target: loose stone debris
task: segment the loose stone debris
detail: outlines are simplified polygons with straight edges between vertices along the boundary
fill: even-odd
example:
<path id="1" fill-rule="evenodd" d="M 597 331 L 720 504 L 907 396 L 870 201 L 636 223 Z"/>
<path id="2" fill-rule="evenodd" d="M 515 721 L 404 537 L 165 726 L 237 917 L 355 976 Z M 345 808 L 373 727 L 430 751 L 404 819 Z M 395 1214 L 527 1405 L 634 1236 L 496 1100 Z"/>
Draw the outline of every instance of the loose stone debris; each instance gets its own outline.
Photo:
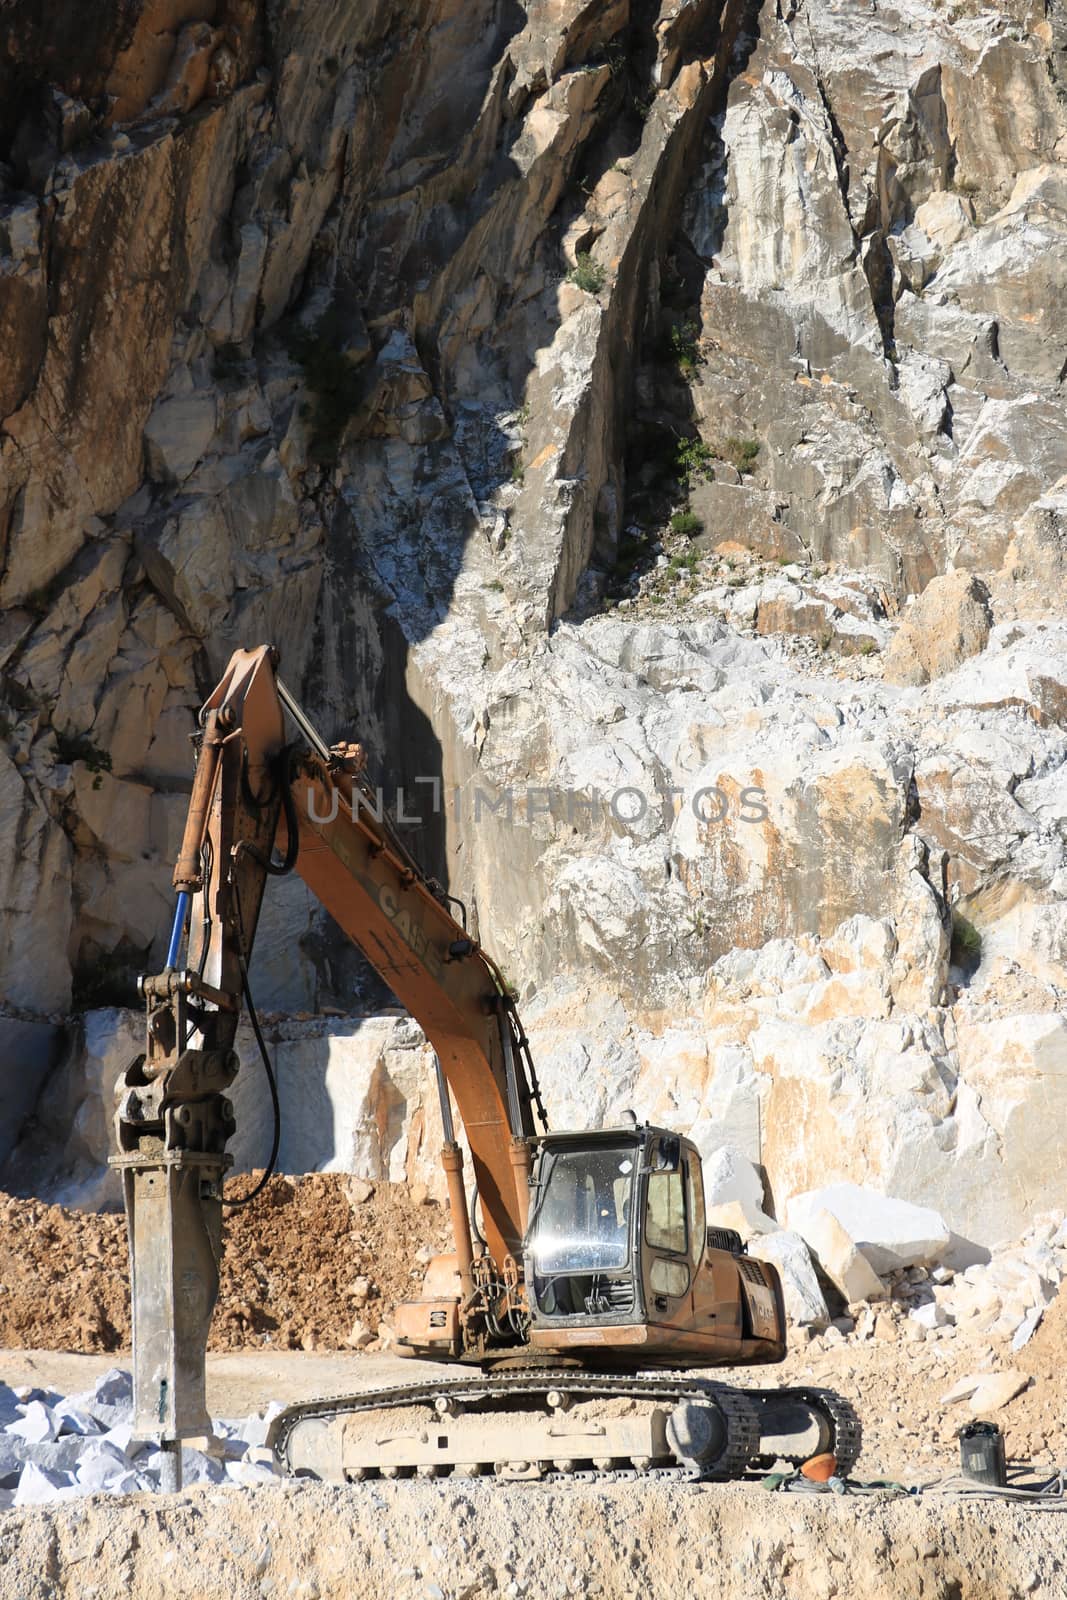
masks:
<path id="1" fill-rule="evenodd" d="M 161 1454 L 151 1443 L 134 1438 L 132 1426 L 132 1376 L 126 1369 L 114 1368 L 102 1375 L 86 1393 L 65 1397 L 48 1390 L 12 1388 L 0 1382 L 0 1510 L 55 1502 L 96 1494 L 123 1495 L 159 1489 Z M 270 1419 L 281 1407 L 276 1402 L 263 1412 L 241 1419 L 218 1419 L 213 1438 L 201 1448 L 189 1443 L 182 1448 L 182 1472 L 184 1485 L 228 1483 L 245 1487 L 272 1481 L 279 1475 L 264 1444 Z"/>

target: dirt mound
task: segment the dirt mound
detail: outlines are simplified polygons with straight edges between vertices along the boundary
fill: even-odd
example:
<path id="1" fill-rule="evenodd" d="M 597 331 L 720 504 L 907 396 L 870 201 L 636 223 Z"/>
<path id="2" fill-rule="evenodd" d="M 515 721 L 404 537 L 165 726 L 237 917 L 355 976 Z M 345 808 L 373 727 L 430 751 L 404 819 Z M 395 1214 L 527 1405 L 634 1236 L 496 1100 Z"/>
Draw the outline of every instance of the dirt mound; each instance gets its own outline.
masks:
<path id="1" fill-rule="evenodd" d="M 258 1201 L 227 1216 L 223 1281 L 212 1332 L 211 1349 L 233 1349 L 270 1343 L 287 1349 L 344 1349 L 357 1316 L 373 1334 L 399 1301 L 416 1293 L 424 1271 L 416 1253 L 450 1247 L 446 1212 L 431 1201 L 419 1205 L 406 1185 L 379 1184 L 364 1200 L 359 1198 L 370 1186 L 342 1175 L 312 1174 L 296 1179 L 274 1177 Z M 251 1180 L 235 1180 L 228 1192 L 235 1198 L 252 1186 Z"/>
<path id="2" fill-rule="evenodd" d="M 222 1284 L 209 1347 L 217 1351 L 272 1346 L 289 1349 L 344 1349 L 357 1318 L 374 1334 L 398 1301 L 415 1293 L 422 1271 L 417 1252 L 448 1246 L 447 1216 L 437 1204 L 420 1203 L 404 1185 L 365 1185 L 344 1175 L 313 1174 L 294 1179 L 276 1175 L 251 1207 L 226 1213 Z M 0 1195 L 0 1347 L 110 1351 L 129 1346 L 128 1263 L 124 1217 L 81 1213 L 35 1201 Z M 251 1189 L 255 1176 L 233 1180 L 227 1192 L 236 1199 Z"/>
<path id="3" fill-rule="evenodd" d="M 75 1212 L 30 1199 L 16 1199 L 0 1194 L 0 1345 L 106 1352 L 130 1344 L 125 1220 L 119 1216 Z"/>
<path id="4" fill-rule="evenodd" d="M 1067 1289 L 1062 1289 L 1047 1308 L 1033 1337 L 1018 1354 L 1017 1363 L 1021 1370 L 1035 1374 L 1044 1373 L 1046 1369 L 1054 1369 L 1058 1372 L 1067 1370 Z"/>
<path id="5" fill-rule="evenodd" d="M 1056 1298 L 1047 1308 L 1036 1332 L 1028 1344 L 1010 1359 L 1011 1364 L 1032 1377 L 1033 1384 L 1011 1404 L 1007 1417 L 1011 1427 L 1010 1445 L 1017 1453 L 1028 1456 L 1041 1454 L 1045 1445 L 1054 1445 L 1062 1462 L 1062 1440 L 1067 1409 L 1067 1292 L 1062 1288 Z"/>

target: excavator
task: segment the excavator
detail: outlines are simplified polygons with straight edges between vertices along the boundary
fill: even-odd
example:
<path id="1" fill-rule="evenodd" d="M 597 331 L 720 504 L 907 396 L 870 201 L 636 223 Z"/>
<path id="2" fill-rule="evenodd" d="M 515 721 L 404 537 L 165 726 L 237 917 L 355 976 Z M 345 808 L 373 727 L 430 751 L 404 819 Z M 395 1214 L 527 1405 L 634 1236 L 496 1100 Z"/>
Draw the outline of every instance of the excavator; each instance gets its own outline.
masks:
<path id="1" fill-rule="evenodd" d="M 594 1131 L 550 1131 L 526 1035 L 508 982 L 467 926 L 464 907 L 419 868 L 368 782 L 359 744 L 326 744 L 279 677 L 277 652 L 266 645 L 237 652 L 200 712 L 195 773 L 174 884 L 178 896 L 164 970 L 139 980 L 146 1011 L 145 1047 L 124 1075 L 115 1122 L 130 1245 L 135 1429 L 161 1443 L 165 1488 L 180 1485 L 181 1440 L 211 1434 L 204 1377 L 208 1331 L 218 1293 L 225 1206 L 251 1202 L 275 1165 L 279 1145 L 280 1099 L 250 990 L 249 969 L 267 879 L 294 870 L 420 1025 L 433 1049 L 444 1138 L 441 1152 L 454 1249 L 429 1261 L 420 1296 L 396 1308 L 397 1353 L 455 1366 L 455 1373 L 287 1406 L 274 1420 L 268 1442 L 283 1472 L 347 1483 L 371 1477 L 500 1475 L 515 1478 L 646 1473 L 729 1479 L 766 1462 L 831 1454 L 844 1475 L 860 1453 L 861 1427 L 852 1406 L 831 1391 L 812 1388 L 737 1388 L 705 1375 L 710 1367 L 779 1363 L 787 1349 L 782 1290 L 776 1267 L 748 1256 L 737 1233 L 707 1227 L 700 1155 L 690 1139 L 629 1117 L 616 1127 Z M 242 1008 L 247 1006 L 274 1109 L 274 1148 L 258 1187 L 238 1202 L 223 1193 L 236 1117 L 228 1092 L 240 1066 L 234 1047 Z M 455 1111 L 469 1146 L 474 1185 L 468 1189 Z"/>

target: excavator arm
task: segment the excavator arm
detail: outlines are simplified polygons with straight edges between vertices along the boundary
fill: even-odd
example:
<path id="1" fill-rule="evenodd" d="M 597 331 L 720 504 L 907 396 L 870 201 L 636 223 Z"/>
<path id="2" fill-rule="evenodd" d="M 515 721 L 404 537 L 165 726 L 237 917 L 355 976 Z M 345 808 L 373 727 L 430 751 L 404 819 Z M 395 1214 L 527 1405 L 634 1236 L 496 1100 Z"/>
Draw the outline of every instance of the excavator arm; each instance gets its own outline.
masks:
<path id="1" fill-rule="evenodd" d="M 266 879 L 294 869 L 423 1028 L 437 1055 L 446 1141 L 443 1153 L 455 1239 L 459 1305 L 452 1323 L 461 1346 L 477 1349 L 489 1320 L 521 1305 L 519 1255 L 526 1226 L 534 1113 L 544 1122 L 526 1041 L 500 971 L 448 909 L 449 897 L 418 869 L 366 782 L 358 745 L 326 746 L 278 677 L 272 647 L 236 652 L 200 715 L 199 751 L 184 836 L 173 879 L 178 898 L 165 969 L 140 983 L 146 1006 L 146 1048 L 125 1074 L 116 1123 L 131 1253 L 136 1427 L 168 1444 L 211 1431 L 205 1400 L 205 1352 L 219 1284 L 227 1143 L 237 1126 L 228 1092 L 239 1066 L 233 1047 L 243 1002 L 265 1053 L 250 996 L 248 971 Z M 469 1140 L 488 1250 L 475 1259 L 458 1145 L 451 1131 L 451 1090 Z M 286 710 L 301 736 L 293 746 L 285 743 Z"/>

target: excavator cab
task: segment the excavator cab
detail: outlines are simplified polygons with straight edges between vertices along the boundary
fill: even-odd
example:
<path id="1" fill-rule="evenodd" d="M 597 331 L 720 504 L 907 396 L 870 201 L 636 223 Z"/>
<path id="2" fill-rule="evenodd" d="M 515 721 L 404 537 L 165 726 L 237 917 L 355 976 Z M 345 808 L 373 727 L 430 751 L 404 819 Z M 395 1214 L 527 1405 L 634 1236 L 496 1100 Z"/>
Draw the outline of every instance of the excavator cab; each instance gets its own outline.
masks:
<path id="1" fill-rule="evenodd" d="M 541 1138 L 532 1176 L 530 1217 L 525 1246 L 525 1276 L 531 1315 L 530 1345 L 582 1355 L 595 1348 L 601 1357 L 614 1349 L 617 1360 L 652 1363 L 705 1352 L 711 1359 L 727 1345 L 746 1350 L 747 1359 L 780 1359 L 784 1341 L 776 1273 L 742 1255 L 740 1240 L 707 1235 L 700 1153 L 690 1141 L 664 1129 L 649 1125 Z"/>

